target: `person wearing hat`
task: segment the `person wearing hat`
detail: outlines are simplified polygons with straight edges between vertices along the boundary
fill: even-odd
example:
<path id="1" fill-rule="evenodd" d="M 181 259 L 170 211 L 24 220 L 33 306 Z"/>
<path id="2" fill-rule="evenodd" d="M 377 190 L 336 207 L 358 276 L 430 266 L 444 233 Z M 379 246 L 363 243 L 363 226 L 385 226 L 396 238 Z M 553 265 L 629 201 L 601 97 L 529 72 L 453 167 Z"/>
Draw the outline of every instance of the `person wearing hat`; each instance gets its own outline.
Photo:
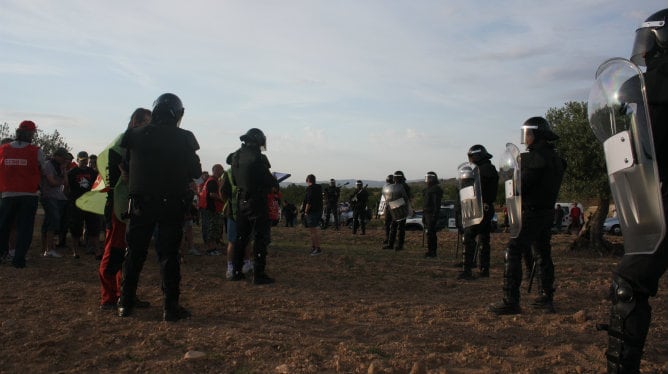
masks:
<path id="1" fill-rule="evenodd" d="M 520 163 L 522 207 L 521 228 L 517 236 L 509 241 L 505 253 L 503 292 L 503 301 L 489 305 L 489 310 L 496 315 L 520 314 L 520 286 L 522 279 L 522 256 L 527 250 L 532 249 L 536 272 L 540 287 L 539 296 L 531 303 L 532 307 L 548 313 L 554 313 L 553 299 L 554 291 L 554 265 L 552 260 L 550 243 L 553 218 L 553 211 L 566 167 L 566 162 L 556 152 L 554 142 L 559 138 L 551 129 L 549 122 L 544 117 L 531 117 L 522 124 L 522 135 L 521 142 L 526 145 L 528 152 L 522 153 Z"/>
<path id="2" fill-rule="evenodd" d="M 7 256 L 9 252 L 9 239 L 11 227 L 16 226 L 16 247 L 12 261 L 12 265 L 17 268 L 22 268 L 26 266 L 25 255 L 32 242 L 35 216 L 38 204 L 38 195 L 42 166 L 45 162 L 44 155 L 40 147 L 32 144 L 37 128 L 33 121 L 26 120 L 21 122 L 16 130 L 15 140 L 0 146 L 0 258 Z"/>
<path id="3" fill-rule="evenodd" d="M 366 224 L 367 207 L 368 199 L 369 195 L 361 180 L 356 180 L 356 189 L 354 193 L 350 199 L 350 203 L 353 211 L 353 228 L 352 233 L 356 235 L 358 227 L 362 228 L 361 229 L 361 234 L 365 236 Z"/>
<path id="4" fill-rule="evenodd" d="M 88 152 L 82 151 L 77 154 L 77 166 L 68 171 L 69 197 L 68 215 L 69 217 L 69 230 L 72 236 L 74 257 L 79 258 L 78 250 L 81 245 L 80 241 L 83 233 L 84 223 L 86 228 L 86 243 L 97 251 L 99 250 L 100 217 L 94 213 L 81 210 L 76 204 L 76 200 L 91 189 L 99 173 L 87 165 L 89 164 Z M 97 253 L 100 257 L 102 253 Z"/>
<path id="5" fill-rule="evenodd" d="M 237 240 L 234 247 L 233 274 L 231 280 L 236 281 L 244 279 L 243 264 L 245 249 L 251 239 L 253 233 L 253 284 L 258 285 L 274 283 L 274 279 L 268 276 L 266 272 L 266 265 L 267 249 L 270 239 L 270 225 L 267 206 L 268 206 L 267 197 L 273 187 L 279 188 L 278 182 L 271 173 L 269 160 L 262 152 L 266 147 L 266 137 L 260 129 L 252 128 L 240 137 L 242 144 L 239 149 L 227 156 L 227 163 L 231 165 L 231 172 L 234 183 L 237 187 L 238 205 L 236 225 L 237 231 Z"/>
<path id="6" fill-rule="evenodd" d="M 339 230 L 339 216 L 338 205 L 340 194 L 340 187 L 337 186 L 335 179 L 330 179 L 330 183 L 328 187 L 325 188 L 324 193 L 326 201 L 325 212 L 325 219 L 323 229 L 329 228 L 330 215 L 333 215 L 336 230 Z"/>
<path id="7" fill-rule="evenodd" d="M 497 195 L 499 177 L 496 168 L 491 162 L 492 156 L 483 145 L 476 144 L 471 147 L 467 154 L 469 162 L 473 164 L 477 167 L 480 180 L 480 187 L 482 198 L 482 203 L 483 217 L 480 223 L 465 228 L 463 239 L 464 248 L 463 253 L 463 271 L 458 275 L 458 279 L 469 280 L 473 279 L 472 269 L 475 265 L 475 258 L 476 248 L 479 248 L 479 277 L 489 277 L 490 259 L 491 248 L 490 243 L 491 224 L 494 213 L 494 201 Z"/>
<path id="8" fill-rule="evenodd" d="M 51 257 L 58 258 L 63 256 L 56 251 L 54 239 L 61 232 L 64 213 L 68 203 L 68 199 L 64 191 L 68 188 L 67 167 L 70 161 L 67 148 L 59 147 L 44 164 L 43 172 L 40 186 L 41 196 L 41 201 L 44 211 L 44 220 L 41 229 L 42 248 L 44 257 Z"/>
<path id="9" fill-rule="evenodd" d="M 121 140 L 121 146 L 127 150 L 123 168 L 127 173 L 130 202 L 130 220 L 127 230 L 127 250 L 122 271 L 121 290 L 118 306 L 118 317 L 130 317 L 137 306 L 137 289 L 140 274 L 147 256 L 151 240 L 157 226 L 156 247 L 160 267 L 161 287 L 163 295 L 163 321 L 173 322 L 191 317 L 191 313 L 179 303 L 181 278 L 179 252 L 182 239 L 184 218 L 193 198 L 189 185 L 192 180 L 199 177 L 202 173 L 200 161 L 197 152 L 199 145 L 193 133 L 179 127 L 184 114 L 184 107 L 179 97 L 169 92 L 159 96 L 154 102 L 151 119 L 148 125 L 128 129 Z"/>
<path id="10" fill-rule="evenodd" d="M 427 239 L 427 251 L 424 256 L 426 258 L 437 258 L 437 225 L 439 217 L 443 191 L 439 185 L 437 174 L 430 170 L 425 177 L 425 182 L 427 186 L 424 192 L 423 211 L 423 221 Z"/>

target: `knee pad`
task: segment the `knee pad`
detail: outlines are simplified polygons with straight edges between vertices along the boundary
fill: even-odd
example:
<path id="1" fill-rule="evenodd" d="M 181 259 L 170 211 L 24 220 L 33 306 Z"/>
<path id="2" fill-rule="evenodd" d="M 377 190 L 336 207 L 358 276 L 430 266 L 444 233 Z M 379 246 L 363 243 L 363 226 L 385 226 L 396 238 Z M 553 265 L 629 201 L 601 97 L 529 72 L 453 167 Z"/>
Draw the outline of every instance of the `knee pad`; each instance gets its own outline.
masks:
<path id="1" fill-rule="evenodd" d="M 612 305 L 610 311 L 610 323 L 607 327 L 609 340 L 606 354 L 609 372 L 631 372 L 638 371 L 651 319 L 651 308 L 648 302 L 648 295 L 637 292 L 627 280 L 615 275 L 611 288 L 611 295 Z"/>

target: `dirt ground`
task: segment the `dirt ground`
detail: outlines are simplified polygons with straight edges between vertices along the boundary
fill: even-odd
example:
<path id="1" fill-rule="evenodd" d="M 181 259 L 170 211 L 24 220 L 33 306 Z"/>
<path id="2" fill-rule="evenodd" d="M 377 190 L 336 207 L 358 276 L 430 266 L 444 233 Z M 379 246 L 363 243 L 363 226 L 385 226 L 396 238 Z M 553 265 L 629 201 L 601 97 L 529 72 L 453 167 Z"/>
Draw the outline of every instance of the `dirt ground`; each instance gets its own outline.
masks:
<path id="1" fill-rule="evenodd" d="M 456 281 L 458 269 L 453 267 L 457 233 L 440 232 L 438 259 L 423 259 L 422 232 L 407 232 L 407 249 L 400 252 L 381 250 L 382 232 L 371 227 L 365 236 L 353 236 L 349 230 L 322 231 L 324 253 L 317 257 L 309 256 L 309 238 L 307 229 L 275 227 L 268 262 L 268 273 L 278 281 L 273 285 L 255 286 L 247 282 L 225 281 L 226 256 L 186 256 L 182 269 L 182 304 L 192 311 L 193 318 L 175 323 L 161 322 L 161 293 L 156 256 L 152 249 L 141 276 L 139 296 L 153 304 L 150 308 L 137 310 L 132 317 L 120 319 L 113 311 L 99 311 L 98 263 L 93 256 L 54 258 L 40 257 L 38 240 L 33 242 L 26 269 L 15 269 L 5 263 L 0 266 L 0 373 L 99 373 L 120 372 L 203 373 L 604 373 L 606 332 L 596 332 L 595 325 L 607 321 L 608 303 L 605 299 L 612 269 L 620 258 L 567 251 L 571 235 L 555 235 L 552 242 L 556 272 L 556 314 L 543 314 L 527 305 L 536 296 L 527 294 L 524 282 L 521 315 L 496 317 L 487 311 L 487 304 L 501 300 L 503 252 L 509 234 L 493 233 L 491 277 L 469 281 Z M 651 299 L 654 317 L 642 366 L 642 373 L 668 373 L 668 277 L 663 277 L 658 297 Z M 184 358 L 194 352 L 203 352 L 203 358 Z"/>

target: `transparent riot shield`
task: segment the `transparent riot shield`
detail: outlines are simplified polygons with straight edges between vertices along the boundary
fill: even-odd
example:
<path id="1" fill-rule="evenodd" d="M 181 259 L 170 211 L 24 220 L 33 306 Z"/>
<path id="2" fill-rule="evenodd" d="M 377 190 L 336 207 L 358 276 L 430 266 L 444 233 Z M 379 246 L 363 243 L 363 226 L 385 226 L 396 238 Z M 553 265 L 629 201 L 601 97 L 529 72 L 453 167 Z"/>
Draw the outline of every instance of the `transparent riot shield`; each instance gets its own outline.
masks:
<path id="1" fill-rule="evenodd" d="M 504 183 L 505 189 L 506 208 L 508 213 L 508 223 L 511 238 L 516 238 L 520 233 L 522 226 L 521 176 L 520 151 L 518 147 L 512 143 L 507 143 L 506 148 L 499 160 L 499 178 Z"/>
<path id="2" fill-rule="evenodd" d="M 461 207 L 461 213 L 462 227 L 466 228 L 480 223 L 483 219 L 484 214 L 479 169 L 473 163 L 465 162 L 458 166 L 457 180 L 459 187 L 459 192 Z"/>
<path id="3" fill-rule="evenodd" d="M 655 252 L 665 234 L 665 224 L 656 159 L 643 75 L 639 68 L 630 61 L 620 58 L 615 58 L 605 62 L 598 67 L 594 84 L 590 91 L 588 103 L 588 113 L 590 125 L 598 140 L 603 144 L 611 190 L 624 239 L 625 253 L 630 254 L 649 254 Z"/>

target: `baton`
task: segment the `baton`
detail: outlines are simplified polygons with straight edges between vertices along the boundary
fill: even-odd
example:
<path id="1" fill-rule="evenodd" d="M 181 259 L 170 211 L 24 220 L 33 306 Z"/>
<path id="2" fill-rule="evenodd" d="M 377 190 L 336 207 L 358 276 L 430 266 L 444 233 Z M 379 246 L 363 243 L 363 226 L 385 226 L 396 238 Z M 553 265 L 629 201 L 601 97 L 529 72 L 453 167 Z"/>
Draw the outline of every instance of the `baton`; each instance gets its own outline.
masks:
<path id="1" fill-rule="evenodd" d="M 532 266 L 531 272 L 530 273 L 530 277 L 527 290 L 527 293 L 531 293 L 532 285 L 535 276 L 536 262 L 534 259 Z"/>

